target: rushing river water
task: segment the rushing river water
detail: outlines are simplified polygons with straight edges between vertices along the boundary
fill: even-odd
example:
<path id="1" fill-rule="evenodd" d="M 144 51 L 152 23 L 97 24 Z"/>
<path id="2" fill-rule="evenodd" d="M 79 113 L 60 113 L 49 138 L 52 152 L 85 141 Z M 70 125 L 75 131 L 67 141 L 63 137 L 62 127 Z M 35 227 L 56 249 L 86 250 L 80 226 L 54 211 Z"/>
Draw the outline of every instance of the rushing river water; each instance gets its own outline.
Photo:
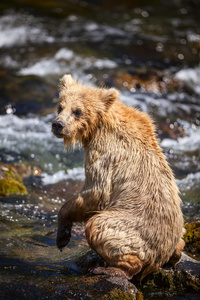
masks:
<path id="1" fill-rule="evenodd" d="M 73 265 L 73 258 L 86 251 L 87 247 L 84 239 L 82 226 L 76 228 L 70 244 L 64 253 L 58 253 L 55 244 L 55 233 L 57 213 L 65 198 L 70 195 L 80 187 L 84 179 L 83 158 L 83 151 L 77 147 L 74 151 L 65 151 L 62 141 L 55 138 L 51 132 L 51 123 L 55 116 L 56 102 L 58 98 L 57 87 L 60 77 L 67 72 L 87 84 L 96 85 L 116 86 L 121 92 L 121 100 L 128 105 L 136 107 L 151 114 L 158 125 L 158 135 L 161 144 L 175 174 L 183 202 L 182 208 L 186 219 L 200 220 L 200 67 L 199 63 L 200 53 L 200 21 L 199 17 L 200 7 L 198 1 L 177 1 L 176 5 L 165 1 L 153 1 L 151 6 L 147 0 L 132 4 L 128 1 L 118 1 L 110 3 L 103 1 L 73 1 L 49 1 L 39 4 L 29 1 L 21 1 L 21 5 L 9 0 L 6 4 L 0 4 L 0 130 L 0 161 L 9 164 L 30 166 L 39 170 L 37 174 L 28 176 L 23 180 L 29 192 L 28 196 L 1 198 L 1 235 L 0 250 L 2 257 L 0 265 L 3 273 L 0 284 L 7 287 L 12 286 L 11 290 L 1 294 L 7 299 L 29 298 L 29 294 L 16 287 L 13 282 L 14 279 L 22 283 L 24 276 L 44 278 L 62 274 L 64 266 L 76 274 L 78 270 Z M 129 77 L 138 79 L 139 84 L 129 85 Z M 39 293 L 37 299 L 43 299 Z"/>

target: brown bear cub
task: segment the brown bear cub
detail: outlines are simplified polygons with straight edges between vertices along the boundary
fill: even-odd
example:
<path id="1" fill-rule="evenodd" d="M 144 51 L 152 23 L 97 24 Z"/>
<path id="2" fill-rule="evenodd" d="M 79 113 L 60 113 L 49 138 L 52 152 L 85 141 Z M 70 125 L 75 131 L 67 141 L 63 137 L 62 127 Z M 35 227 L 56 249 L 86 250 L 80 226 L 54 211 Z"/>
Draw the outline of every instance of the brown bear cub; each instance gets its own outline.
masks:
<path id="1" fill-rule="evenodd" d="M 174 177 L 158 144 L 153 123 L 148 115 L 134 108 L 126 106 L 118 100 L 119 92 L 115 89 L 96 88 L 85 86 L 75 80 L 69 75 L 64 75 L 60 82 L 60 91 L 58 107 L 58 115 L 52 125 L 52 131 L 56 137 L 63 138 L 66 146 L 74 145 L 76 141 L 83 145 L 85 158 L 84 162 L 85 168 L 85 182 L 81 191 L 72 199 L 68 199 L 59 211 L 58 220 L 57 245 L 60 250 L 67 245 L 70 239 L 73 222 L 85 222 L 85 232 L 88 243 L 108 264 L 108 268 L 98 267 L 92 271 L 97 274 L 107 274 L 129 278 L 143 270 L 142 278 L 168 262 L 175 264 L 180 258 L 184 243 L 182 239 L 183 229 L 183 218 L 180 206 L 181 201 Z"/>

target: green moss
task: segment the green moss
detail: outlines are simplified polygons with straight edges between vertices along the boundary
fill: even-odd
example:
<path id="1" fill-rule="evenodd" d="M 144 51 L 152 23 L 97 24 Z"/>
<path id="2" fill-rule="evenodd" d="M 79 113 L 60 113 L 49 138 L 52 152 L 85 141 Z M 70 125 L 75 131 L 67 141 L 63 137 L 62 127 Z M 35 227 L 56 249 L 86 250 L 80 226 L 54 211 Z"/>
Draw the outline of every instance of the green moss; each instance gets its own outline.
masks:
<path id="1" fill-rule="evenodd" d="M 13 194 L 27 194 L 27 191 L 24 185 L 20 182 L 14 179 L 8 179 L 2 178 L 4 179 L 0 179 L 0 195 L 3 196 L 7 196 Z"/>
<path id="2" fill-rule="evenodd" d="M 151 291 L 156 290 L 154 289 L 159 289 L 163 290 L 166 289 L 171 292 L 173 292 L 176 288 L 174 283 L 172 274 L 168 273 L 161 269 L 159 270 L 158 270 L 146 278 L 146 282 L 144 283 L 148 290 Z"/>
<path id="3" fill-rule="evenodd" d="M 14 194 L 27 194 L 27 191 L 21 180 L 21 179 L 19 175 L 14 167 L 10 166 L 0 163 L 0 195 L 5 197 Z"/>
<path id="4" fill-rule="evenodd" d="M 178 271 L 174 273 L 174 283 L 176 287 L 176 289 L 191 293 L 198 293 L 200 290 L 200 282 L 198 278 L 196 279 L 193 277 L 192 277 L 185 272 Z"/>
<path id="5" fill-rule="evenodd" d="M 155 276 L 155 282 L 157 286 L 163 286 L 161 287 L 169 289 L 171 290 L 175 288 L 172 276 L 170 273 L 166 273 L 166 272 L 162 270 L 161 269 L 159 273 L 158 271 L 156 278 Z"/>
<path id="6" fill-rule="evenodd" d="M 200 223 L 198 222 L 193 222 L 191 223 L 187 223 L 185 224 L 186 234 L 184 235 L 184 239 L 186 243 L 185 250 L 190 253 L 194 255 L 195 255 L 196 258 L 200 259 Z"/>
<path id="7" fill-rule="evenodd" d="M 114 289 L 116 290 L 111 291 L 103 297 L 103 299 L 108 300 L 132 300 L 136 298 L 132 295 L 132 294 L 124 292 L 123 291 L 119 289 Z"/>
<path id="8" fill-rule="evenodd" d="M 16 174 L 15 176 L 11 170 L 7 170 L 9 171 L 5 171 L 5 174 L 9 177 L 13 178 L 13 180 L 16 176 Z"/>
<path id="9" fill-rule="evenodd" d="M 187 289 L 188 291 L 195 292 L 200 292 L 200 285 L 199 284 L 189 280 L 188 280 L 184 283 L 186 283 Z"/>
<path id="10" fill-rule="evenodd" d="M 136 300 L 144 300 L 144 299 L 143 295 L 141 291 L 137 291 L 136 296 Z"/>
<path id="11" fill-rule="evenodd" d="M 143 291 L 145 295 L 148 295 L 155 292 L 156 291 L 160 291 L 163 293 L 167 292 L 168 293 L 172 294 L 177 293 L 181 294 L 188 293 L 192 293 L 197 294 L 200 290 L 200 284 L 199 280 L 192 277 L 187 272 L 183 272 L 179 270 L 173 271 L 174 270 L 165 271 L 161 269 L 146 277 L 144 284 L 142 291 Z"/>

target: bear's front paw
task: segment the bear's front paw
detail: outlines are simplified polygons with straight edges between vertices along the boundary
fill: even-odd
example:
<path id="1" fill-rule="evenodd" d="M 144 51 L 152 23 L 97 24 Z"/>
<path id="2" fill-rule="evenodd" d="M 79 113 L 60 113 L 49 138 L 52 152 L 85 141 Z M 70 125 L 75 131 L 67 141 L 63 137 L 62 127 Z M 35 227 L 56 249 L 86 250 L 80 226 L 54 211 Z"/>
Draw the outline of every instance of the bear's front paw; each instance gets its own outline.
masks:
<path id="1" fill-rule="evenodd" d="M 56 242 L 57 246 L 61 252 L 63 248 L 69 243 L 71 235 L 71 227 L 69 228 L 64 228 L 60 229 L 58 228 L 57 234 L 57 238 Z"/>

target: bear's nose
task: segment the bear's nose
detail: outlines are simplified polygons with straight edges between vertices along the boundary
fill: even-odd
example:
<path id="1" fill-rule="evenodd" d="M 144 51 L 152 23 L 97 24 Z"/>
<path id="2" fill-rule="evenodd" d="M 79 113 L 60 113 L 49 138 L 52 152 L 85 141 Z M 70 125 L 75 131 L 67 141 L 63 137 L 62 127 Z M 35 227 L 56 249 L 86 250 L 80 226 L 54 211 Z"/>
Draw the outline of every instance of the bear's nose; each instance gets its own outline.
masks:
<path id="1" fill-rule="evenodd" d="M 61 132 L 65 125 L 63 122 L 55 120 L 52 124 L 52 127 L 53 131 L 58 133 Z"/>

